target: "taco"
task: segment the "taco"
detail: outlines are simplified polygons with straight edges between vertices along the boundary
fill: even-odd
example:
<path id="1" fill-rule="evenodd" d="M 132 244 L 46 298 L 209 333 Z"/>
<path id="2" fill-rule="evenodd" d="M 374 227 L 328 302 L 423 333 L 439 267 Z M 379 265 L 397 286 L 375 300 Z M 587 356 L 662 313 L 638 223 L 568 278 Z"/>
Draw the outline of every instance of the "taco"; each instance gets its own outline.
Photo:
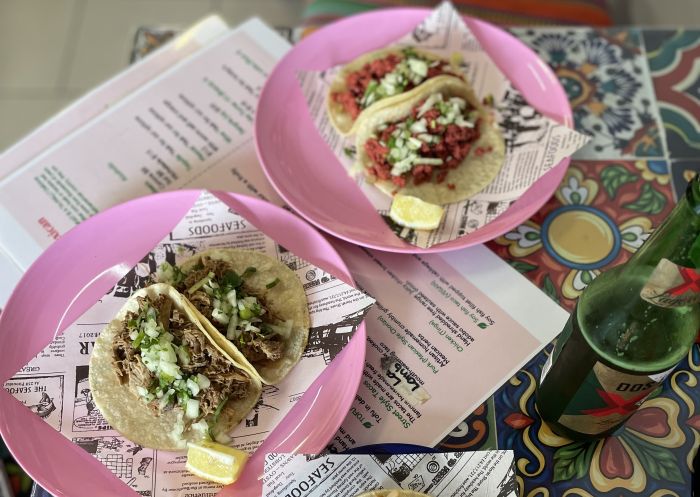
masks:
<path id="1" fill-rule="evenodd" d="M 326 102 L 326 108 L 330 121 L 339 133 L 344 135 L 353 133 L 360 118 L 370 111 L 391 103 L 406 96 L 413 89 L 438 76 L 448 74 L 458 77 L 462 76 L 455 65 L 435 54 L 410 47 L 401 48 L 394 47 L 365 54 L 344 66 L 331 84 Z"/>
<path id="2" fill-rule="evenodd" d="M 440 76 L 430 81 L 399 102 L 372 112 L 362 121 L 356 137 L 357 163 L 354 169 L 361 172 L 383 192 L 392 196 L 397 193 L 412 196 L 433 204 L 443 205 L 467 199 L 485 188 L 498 174 L 504 162 L 505 148 L 502 136 L 485 107 L 478 101 L 470 87 L 464 81 L 448 76 Z"/>
<path id="3" fill-rule="evenodd" d="M 164 450 L 182 450 L 188 441 L 200 441 L 208 437 L 219 439 L 240 422 L 255 405 L 261 394 L 262 386 L 259 379 L 238 365 L 240 358 L 216 344 L 204 330 L 200 322 L 183 297 L 167 284 L 157 284 L 137 291 L 128 300 L 116 316 L 102 331 L 96 342 L 90 359 L 89 380 L 93 400 L 108 423 L 127 438 L 142 446 Z"/>
<path id="4" fill-rule="evenodd" d="M 156 275 L 157 280 L 172 284 L 186 297 L 196 311 L 208 332 L 224 349 L 241 354 L 250 372 L 258 375 L 264 384 L 273 384 L 281 381 L 300 359 L 308 341 L 309 327 L 310 322 L 304 288 L 294 272 L 281 262 L 259 252 L 235 249 L 213 249 L 201 253 L 183 262 L 179 267 L 165 264 L 160 267 Z"/>

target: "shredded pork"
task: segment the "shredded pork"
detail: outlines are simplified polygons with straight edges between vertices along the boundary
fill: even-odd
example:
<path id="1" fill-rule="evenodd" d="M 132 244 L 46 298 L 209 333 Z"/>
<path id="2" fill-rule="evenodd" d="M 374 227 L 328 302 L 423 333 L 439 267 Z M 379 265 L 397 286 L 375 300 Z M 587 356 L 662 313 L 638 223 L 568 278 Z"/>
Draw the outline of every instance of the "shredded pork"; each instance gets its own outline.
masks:
<path id="1" fill-rule="evenodd" d="M 191 360 L 187 365 L 179 364 L 181 371 L 187 375 L 202 374 L 210 380 L 210 386 L 201 390 L 198 396 L 200 403 L 199 417 L 194 422 L 214 413 L 221 402 L 225 399 L 231 400 L 244 398 L 248 394 L 249 377 L 228 360 L 194 324 L 176 309 L 172 308 L 172 303 L 166 296 L 159 296 L 157 300 L 151 302 L 164 326 L 174 337 L 173 344 L 186 346 Z M 138 386 L 149 389 L 158 384 L 158 380 L 142 362 L 139 350 L 133 347 L 126 324 L 130 319 L 137 319 L 136 313 L 128 313 L 113 343 L 113 363 L 121 384 L 128 384 L 135 392 Z M 154 412 L 158 413 L 158 399 L 148 405 Z"/>
<path id="2" fill-rule="evenodd" d="M 200 289 L 190 294 L 186 291 L 211 272 L 215 275 L 215 280 L 221 280 L 227 272 L 232 270 L 229 264 L 224 261 L 211 259 L 205 256 L 202 260 L 202 268 L 191 271 L 175 289 L 184 294 L 200 313 L 206 317 L 225 337 L 227 333 L 227 324 L 222 324 L 212 318 L 213 304 L 212 299 L 204 290 Z M 246 358 L 252 363 L 259 363 L 265 361 L 274 361 L 281 358 L 284 347 L 284 343 L 276 336 L 262 337 L 256 335 L 247 341 L 234 343 Z M 275 318 L 269 312 L 269 307 L 265 303 L 263 296 L 255 294 L 246 288 L 247 293 L 256 297 L 268 311 L 263 317 L 263 321 Z"/>

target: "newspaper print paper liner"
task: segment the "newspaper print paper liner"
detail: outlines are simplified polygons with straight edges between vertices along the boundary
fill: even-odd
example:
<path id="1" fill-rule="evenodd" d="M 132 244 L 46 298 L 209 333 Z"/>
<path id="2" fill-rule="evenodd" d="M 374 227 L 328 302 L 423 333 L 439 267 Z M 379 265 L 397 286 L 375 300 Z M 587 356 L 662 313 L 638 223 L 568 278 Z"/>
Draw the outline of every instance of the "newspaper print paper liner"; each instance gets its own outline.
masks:
<path id="1" fill-rule="evenodd" d="M 437 244 L 450 241 L 483 227 L 501 214 L 536 181 L 563 159 L 569 156 L 588 142 L 589 138 L 544 116 L 528 104 L 520 93 L 491 60 L 450 2 L 444 2 L 411 32 L 389 45 L 403 46 L 410 45 L 438 54 L 449 60 L 452 53 L 459 52 L 462 57 L 461 68 L 480 99 L 491 94 L 494 98 L 494 112 L 506 145 L 506 157 L 502 168 L 495 180 L 481 192 L 467 200 L 445 206 L 445 215 L 439 228 L 431 231 L 419 231 L 395 225 L 388 215 L 392 200 L 358 175 L 356 180 L 359 187 L 396 235 L 412 245 L 425 249 Z M 328 90 L 342 65 L 323 71 L 298 72 L 298 78 L 312 119 L 318 131 L 348 173 L 355 160 L 346 152 L 355 148 L 355 136 L 341 137 L 330 123 L 325 111 L 325 101 Z"/>
<path id="2" fill-rule="evenodd" d="M 281 420 L 325 368 L 350 340 L 375 300 L 285 249 L 213 195 L 205 191 L 172 231 L 134 267 L 130 269 L 104 297 L 91 307 L 3 386 L 6 390 L 61 434 L 102 462 L 112 473 L 142 495 L 163 496 L 177 495 L 186 490 L 216 492 L 221 486 L 199 479 L 185 470 L 186 454 L 182 452 L 164 452 L 142 447 L 113 431 L 95 406 L 89 387 L 88 372 L 91 344 L 133 291 L 147 284 L 147 280 L 161 262 L 177 263 L 206 248 L 229 247 L 263 251 L 289 266 L 302 281 L 308 299 L 311 322 L 309 342 L 301 360 L 280 384 L 265 387 L 262 396 L 253 410 L 231 433 L 234 446 L 252 452 Z"/>
<path id="3" fill-rule="evenodd" d="M 330 495 L 337 497 L 354 497 L 369 491 L 383 489 L 401 489 L 424 493 L 436 497 L 517 497 L 519 491 L 515 470 L 513 451 L 506 450 L 427 453 L 397 453 L 365 455 L 332 455 L 310 456 L 287 454 L 271 454 L 266 457 L 263 495 L 267 497 L 282 497 L 292 495 L 296 497 L 318 497 Z"/>

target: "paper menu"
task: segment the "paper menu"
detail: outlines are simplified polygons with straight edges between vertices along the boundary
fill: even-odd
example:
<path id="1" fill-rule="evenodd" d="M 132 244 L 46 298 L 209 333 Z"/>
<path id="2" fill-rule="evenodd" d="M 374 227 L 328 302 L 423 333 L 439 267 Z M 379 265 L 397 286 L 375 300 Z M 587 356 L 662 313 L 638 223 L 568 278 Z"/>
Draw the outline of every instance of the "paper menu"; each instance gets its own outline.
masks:
<path id="1" fill-rule="evenodd" d="M 97 336 L 135 290 L 146 285 L 149 277 L 162 262 L 179 263 L 194 254 L 210 248 L 232 247 L 263 252 L 290 267 L 303 283 L 310 314 L 309 342 L 301 359 L 283 381 L 263 388 L 262 396 L 248 416 L 230 434 L 236 447 L 252 453 L 281 421 L 312 383 L 349 342 L 374 300 L 280 245 L 213 195 L 204 193 L 168 235 L 133 268 L 128 271 L 103 298 L 91 307 L 4 385 L 6 390 L 65 437 L 97 458 L 117 477 L 142 495 L 177 496 L 186 491 L 216 491 L 219 487 L 193 476 L 185 470 L 186 452 L 170 453 L 139 446 L 113 430 L 93 402 L 89 380 L 89 359 Z M 217 227 L 216 234 L 202 235 L 213 227 Z"/>
<path id="2" fill-rule="evenodd" d="M 79 129 L 47 149 L 0 180 L 0 247 L 22 271 L 56 238 L 82 220 L 106 208 L 128 199 L 166 189 L 201 186 L 226 187 L 218 181 L 210 182 L 208 175 L 216 168 L 228 171 L 232 164 L 222 162 L 251 144 L 253 118 L 259 92 L 270 70 L 290 45 L 258 20 L 251 20 L 205 48 L 180 62 Z M 242 153 L 255 156 L 252 148 Z"/>
<path id="3" fill-rule="evenodd" d="M 476 230 L 497 218 L 536 181 L 565 158 L 587 143 L 590 138 L 544 116 L 527 103 L 523 96 L 499 69 L 468 27 L 457 10 L 446 0 L 409 33 L 387 45 L 416 47 L 441 56 L 445 60 L 451 60 L 456 53 L 461 57 L 460 68 L 479 98 L 494 97 L 494 117 L 505 142 L 505 158 L 501 170 L 489 185 L 468 199 L 446 205 L 443 221 L 437 229 L 431 231 L 402 228 L 389 219 L 391 197 L 382 193 L 361 173 L 356 173 L 357 144 L 355 135 L 341 137 L 331 124 L 326 112 L 326 102 L 330 88 L 343 66 L 337 66 L 320 71 L 300 71 L 298 76 L 310 115 L 319 133 L 348 173 L 353 175 L 358 186 L 378 212 L 400 238 L 418 247 L 425 248 L 452 240 Z M 449 186 L 450 174 L 444 182 Z"/>
<path id="4" fill-rule="evenodd" d="M 266 459 L 263 494 L 267 497 L 354 497 L 367 491 L 381 489 L 403 489 L 426 493 L 435 497 L 518 497 L 518 487 L 515 472 L 513 451 L 486 451 L 416 454 L 336 455 L 322 455 L 318 457 L 286 454 L 269 454 Z"/>
<path id="5" fill-rule="evenodd" d="M 355 402 L 330 447 L 333 452 L 340 452 L 358 446 L 377 443 L 403 442 L 432 447 L 441 441 L 450 431 L 558 334 L 568 318 L 567 313 L 508 265 L 483 246 L 475 247 L 442 255 L 409 256 L 370 251 L 337 241 L 336 247 L 348 265 L 359 287 L 376 297 L 377 302 L 366 318 L 368 342 L 364 374 Z"/>

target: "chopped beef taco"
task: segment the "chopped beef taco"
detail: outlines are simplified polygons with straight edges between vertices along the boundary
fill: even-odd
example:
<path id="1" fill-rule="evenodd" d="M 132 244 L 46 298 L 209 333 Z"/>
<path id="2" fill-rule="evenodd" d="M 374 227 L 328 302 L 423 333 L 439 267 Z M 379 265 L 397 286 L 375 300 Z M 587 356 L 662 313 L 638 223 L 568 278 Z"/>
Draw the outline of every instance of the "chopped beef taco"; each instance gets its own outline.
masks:
<path id="1" fill-rule="evenodd" d="M 127 438 L 143 446 L 164 450 L 182 450 L 188 441 L 200 441 L 208 437 L 220 440 L 249 413 L 260 397 L 262 386 L 259 379 L 240 366 L 235 355 L 219 346 L 204 330 L 199 320 L 181 295 L 168 285 L 156 284 L 136 292 L 130 297 L 114 319 L 105 327 L 96 342 L 90 359 L 89 380 L 93 399 L 108 423 Z"/>
<path id="2" fill-rule="evenodd" d="M 392 196 L 397 193 L 417 197 L 429 203 L 443 205 L 467 199 L 482 190 L 497 176 L 504 162 L 505 148 L 502 137 L 488 112 L 476 98 L 471 89 L 464 81 L 448 76 L 440 76 L 430 81 L 409 96 L 389 107 L 384 107 L 368 114 L 361 124 L 356 137 L 357 161 L 355 169 L 360 171 L 383 192 Z"/>
<path id="3" fill-rule="evenodd" d="M 251 372 L 258 375 L 264 384 L 278 383 L 300 359 L 307 343 L 310 323 L 305 292 L 295 273 L 282 263 L 259 252 L 234 249 L 213 249 L 201 253 L 183 262 L 179 267 L 165 264 L 159 268 L 156 278 L 160 281 L 172 284 L 187 298 L 198 314 L 209 333 L 224 349 L 239 352 Z"/>
<path id="4" fill-rule="evenodd" d="M 409 92 L 437 76 L 449 74 L 458 77 L 462 76 L 455 66 L 437 55 L 410 47 L 401 48 L 395 47 L 372 52 L 361 56 L 348 64 L 340 71 L 330 88 L 327 99 L 327 112 L 332 123 L 338 132 L 344 135 L 353 133 L 361 117 L 369 111 L 391 103 L 406 96 Z"/>

